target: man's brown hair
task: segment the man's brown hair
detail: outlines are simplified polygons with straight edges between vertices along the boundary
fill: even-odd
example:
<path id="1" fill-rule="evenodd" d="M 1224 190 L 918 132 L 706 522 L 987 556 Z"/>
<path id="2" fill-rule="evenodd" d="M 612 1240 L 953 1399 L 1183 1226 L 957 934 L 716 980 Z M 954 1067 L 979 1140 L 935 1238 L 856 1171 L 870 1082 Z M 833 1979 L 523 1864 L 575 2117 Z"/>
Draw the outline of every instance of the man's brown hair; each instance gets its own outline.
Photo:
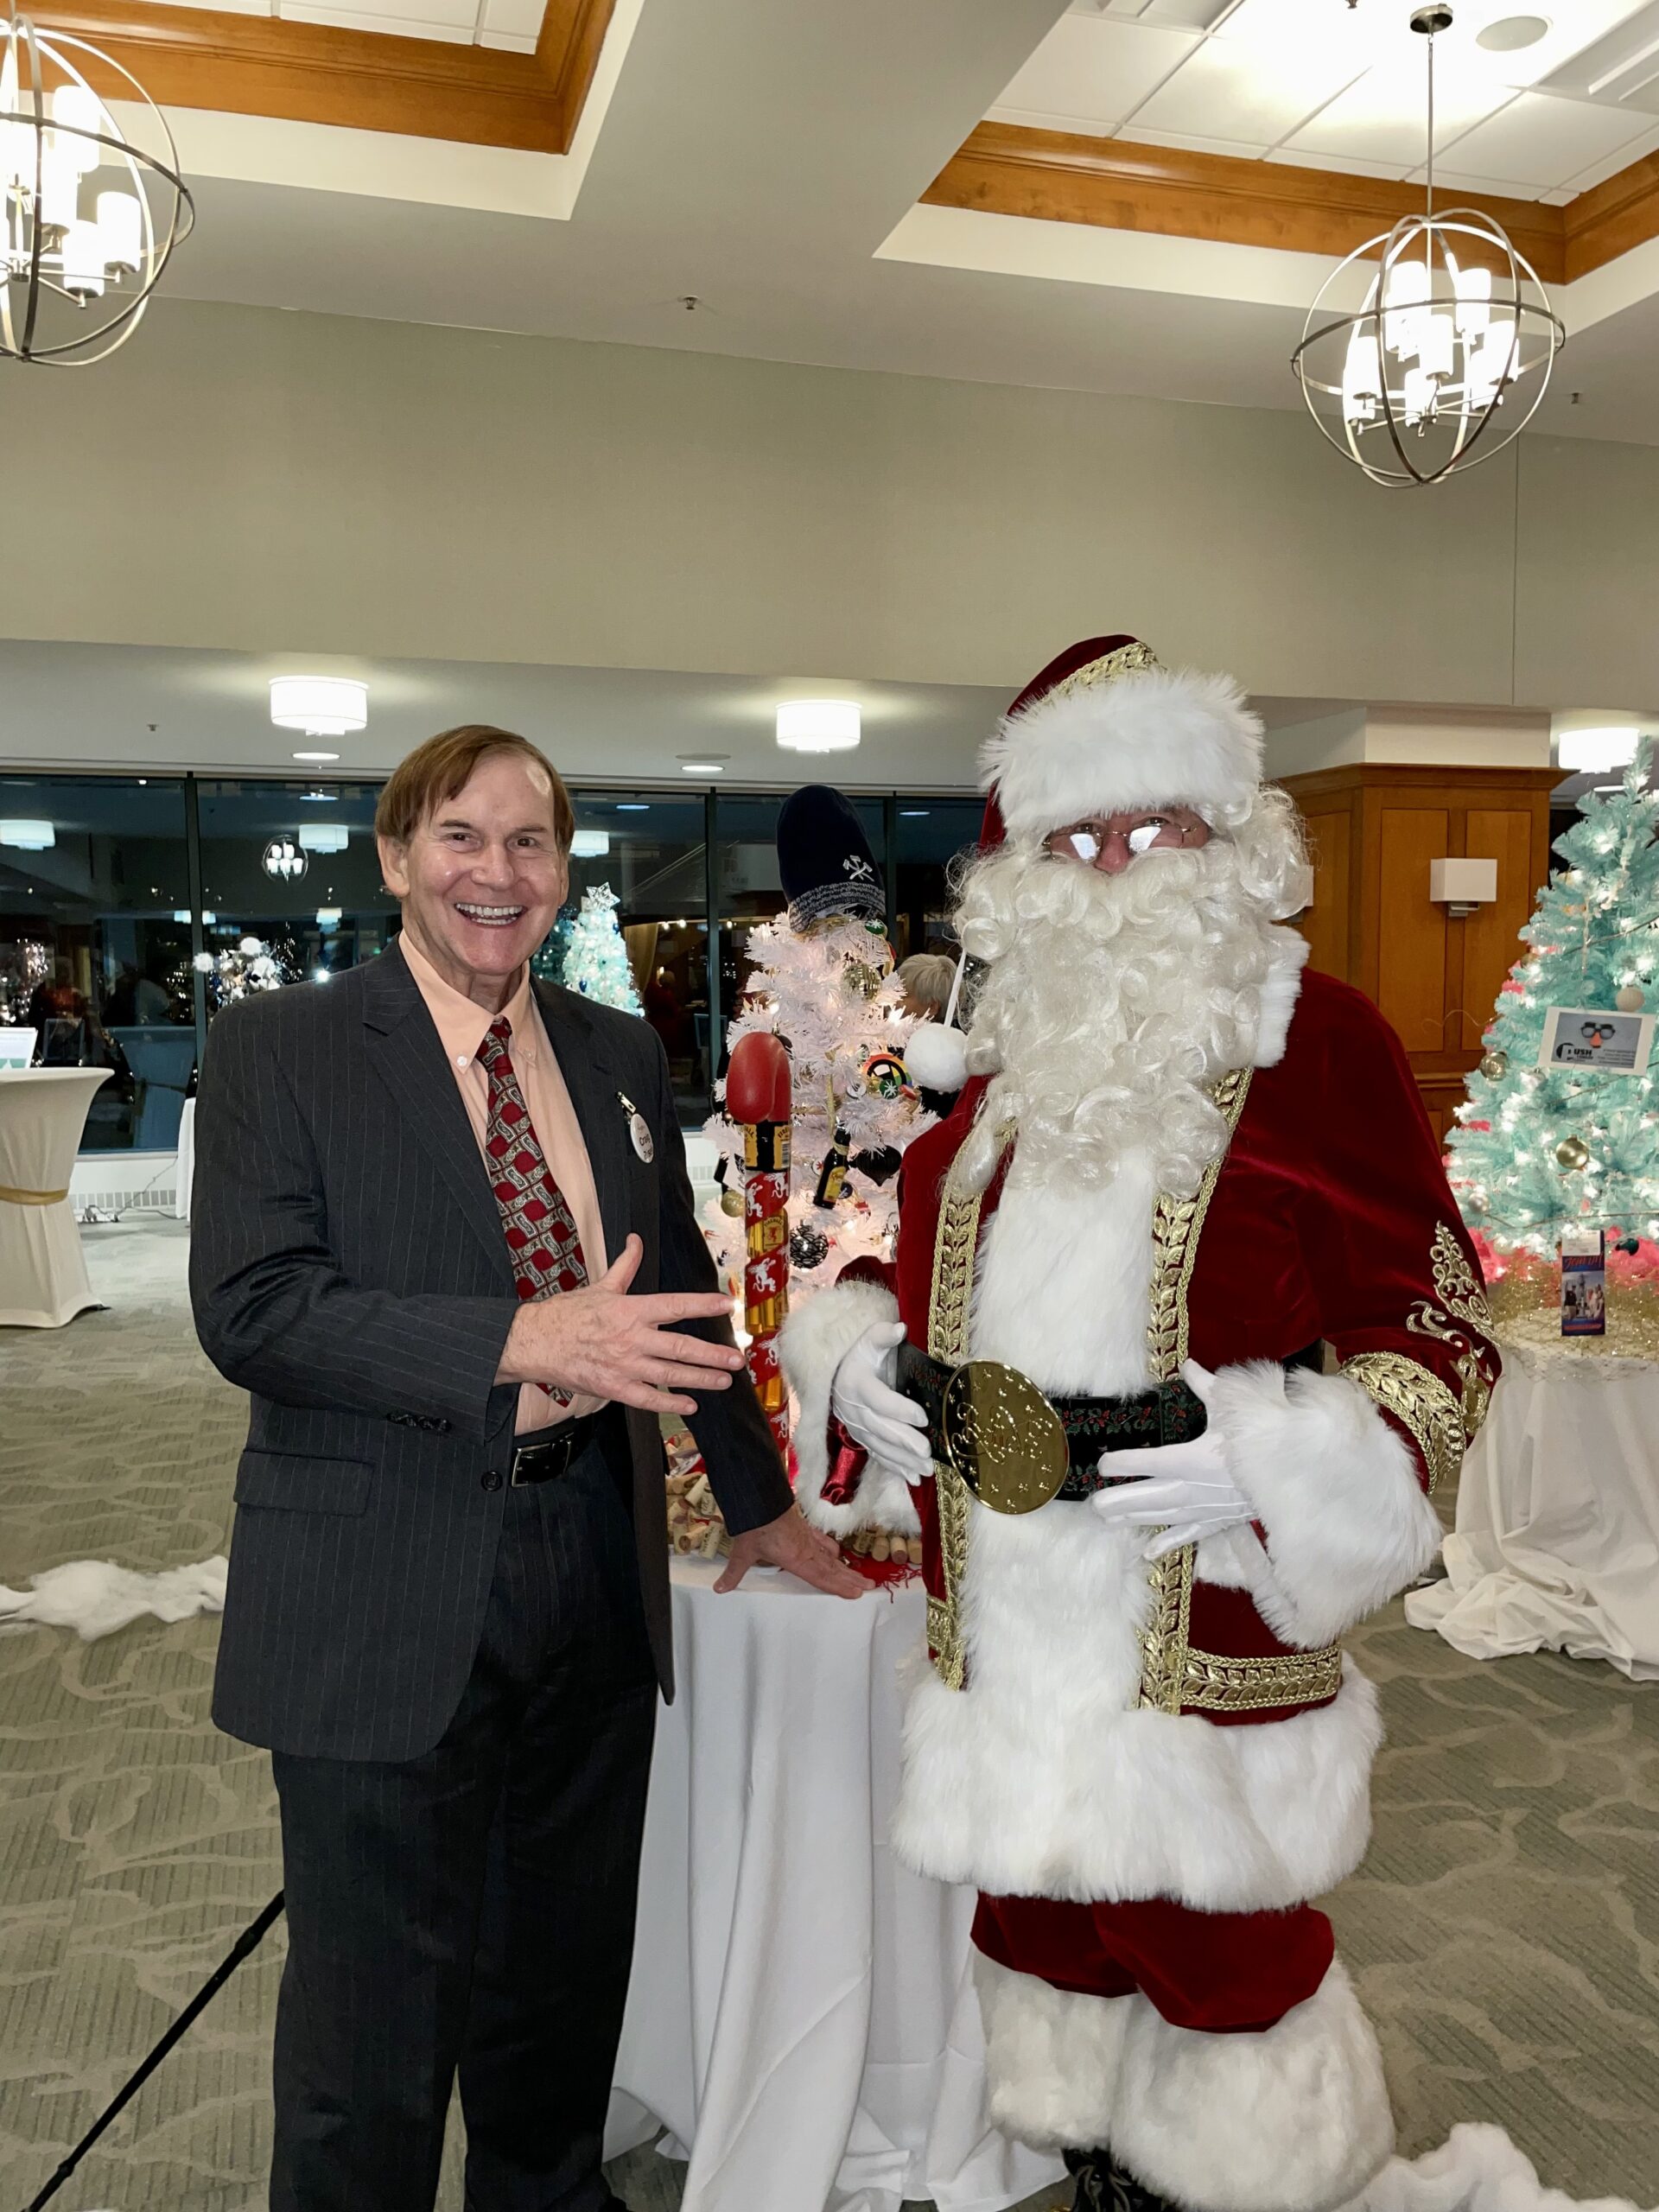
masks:
<path id="1" fill-rule="evenodd" d="M 575 830 L 574 810 L 568 790 L 557 771 L 536 746 L 523 736 L 490 725 L 469 724 L 450 728 L 423 741 L 399 764 L 383 789 L 375 811 L 375 835 L 406 847 L 416 829 L 437 809 L 459 794 L 485 757 L 501 753 L 518 757 L 529 766 L 533 781 L 543 775 L 549 783 L 556 839 L 561 855 L 569 855 Z"/>

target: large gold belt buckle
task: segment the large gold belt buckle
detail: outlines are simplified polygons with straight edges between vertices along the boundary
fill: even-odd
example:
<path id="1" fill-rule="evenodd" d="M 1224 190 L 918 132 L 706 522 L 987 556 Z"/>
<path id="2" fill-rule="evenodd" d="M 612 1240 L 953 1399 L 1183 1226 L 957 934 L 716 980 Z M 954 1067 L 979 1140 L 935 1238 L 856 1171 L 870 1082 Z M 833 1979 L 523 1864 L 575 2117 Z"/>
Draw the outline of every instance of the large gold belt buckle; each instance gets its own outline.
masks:
<path id="1" fill-rule="evenodd" d="M 998 1362 L 976 1358 L 957 1367 L 945 1385 L 940 1423 L 950 1464 L 986 1506 L 1008 1516 L 1031 1513 L 1052 1500 L 1066 1478 L 1070 1460 L 1067 1434 L 1059 1415 L 1035 1384 L 1017 1370 Z"/>

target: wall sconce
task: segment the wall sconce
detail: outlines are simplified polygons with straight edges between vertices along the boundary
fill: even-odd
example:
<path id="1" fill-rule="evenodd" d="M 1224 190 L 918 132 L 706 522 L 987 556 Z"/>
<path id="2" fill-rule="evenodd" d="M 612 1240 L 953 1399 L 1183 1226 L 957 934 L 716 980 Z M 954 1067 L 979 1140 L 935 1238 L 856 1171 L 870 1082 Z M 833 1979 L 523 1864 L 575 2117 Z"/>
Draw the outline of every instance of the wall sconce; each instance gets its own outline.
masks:
<path id="1" fill-rule="evenodd" d="M 1497 861 L 1493 859 L 1469 858 L 1444 858 L 1431 860 L 1430 899 L 1446 905 L 1451 916 L 1464 918 L 1477 912 L 1480 906 L 1495 902 L 1497 895 Z"/>

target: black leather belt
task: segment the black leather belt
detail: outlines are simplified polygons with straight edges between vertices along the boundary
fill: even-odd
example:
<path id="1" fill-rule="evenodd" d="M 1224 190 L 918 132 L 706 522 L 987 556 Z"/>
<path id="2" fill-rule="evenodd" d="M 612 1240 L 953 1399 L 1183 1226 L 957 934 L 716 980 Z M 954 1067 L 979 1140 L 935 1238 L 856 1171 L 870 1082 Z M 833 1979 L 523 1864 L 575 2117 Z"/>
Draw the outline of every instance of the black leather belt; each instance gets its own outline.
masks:
<path id="1" fill-rule="evenodd" d="M 590 1414 L 557 1425 L 547 1437 L 519 1445 L 514 1450 L 510 1482 L 512 1488 L 538 1484 L 563 1476 L 592 1441 L 597 1425 L 597 1415 Z"/>
<path id="2" fill-rule="evenodd" d="M 1103 1453 L 1140 1447 L 1156 1447 L 1190 1440 L 1204 1433 L 1208 1420 L 1203 1402 L 1184 1382 L 1176 1380 L 1129 1397 L 1044 1397 L 1064 1430 L 1068 1467 L 1051 1496 L 1079 1501 L 1103 1489 L 1141 1478 L 1102 1475 L 1097 1464 Z M 918 1347 L 906 1342 L 899 1347 L 898 1388 L 926 1414 L 928 1440 L 935 1459 L 954 1465 L 973 1488 L 978 1489 L 972 1453 L 963 1451 L 960 1429 L 954 1434 L 947 1416 L 947 1392 L 954 1376 L 965 1372 L 933 1358 Z"/>

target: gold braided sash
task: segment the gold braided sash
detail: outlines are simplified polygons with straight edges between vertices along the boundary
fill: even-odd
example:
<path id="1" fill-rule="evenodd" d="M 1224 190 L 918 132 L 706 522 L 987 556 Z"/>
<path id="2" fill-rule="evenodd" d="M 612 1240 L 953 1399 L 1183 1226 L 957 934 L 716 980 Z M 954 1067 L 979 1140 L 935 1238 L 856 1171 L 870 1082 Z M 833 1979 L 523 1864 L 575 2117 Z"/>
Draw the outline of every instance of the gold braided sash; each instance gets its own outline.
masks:
<path id="1" fill-rule="evenodd" d="M 68 1189 L 43 1192 L 0 1185 L 0 1202 L 20 1205 L 46 1206 L 59 1204 L 67 1199 L 70 1194 Z"/>

